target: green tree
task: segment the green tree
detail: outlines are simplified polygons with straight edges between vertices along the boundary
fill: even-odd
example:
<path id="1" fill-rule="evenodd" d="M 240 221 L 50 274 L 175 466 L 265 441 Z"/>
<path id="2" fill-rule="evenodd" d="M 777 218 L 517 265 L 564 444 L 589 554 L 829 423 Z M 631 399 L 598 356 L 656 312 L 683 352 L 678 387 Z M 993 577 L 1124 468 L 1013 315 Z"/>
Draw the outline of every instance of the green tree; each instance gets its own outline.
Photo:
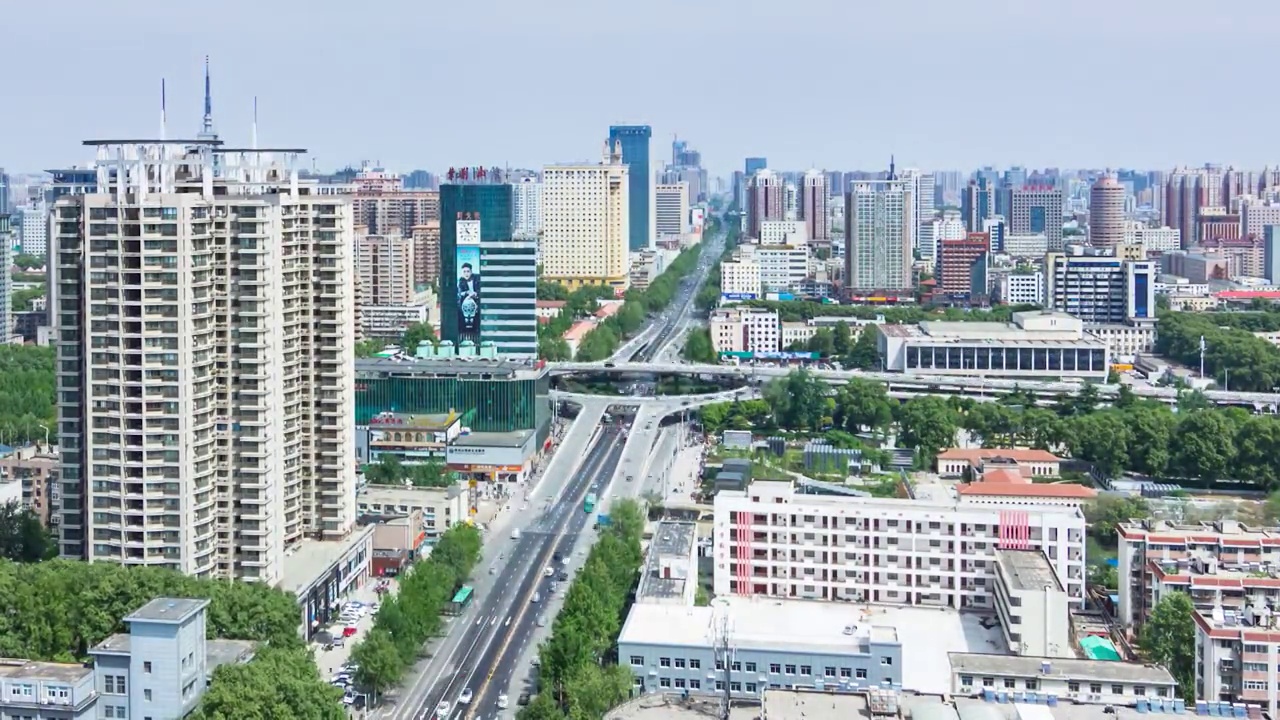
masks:
<path id="1" fill-rule="evenodd" d="M 15 500 L 0 506 L 0 557 L 14 561 L 28 563 L 52 559 L 57 556 L 58 550 L 55 538 L 43 525 L 38 517 L 31 510 L 24 508 Z"/>
<path id="2" fill-rule="evenodd" d="M 715 363 L 717 358 L 710 335 L 709 329 L 703 328 L 694 328 L 688 332 L 682 351 L 682 357 L 692 363 Z"/>
<path id="3" fill-rule="evenodd" d="M 544 336 L 539 336 L 538 349 L 538 354 L 541 359 L 553 362 L 560 361 L 567 361 L 572 359 L 572 355 L 571 350 L 567 342 L 561 337 Z"/>
<path id="4" fill-rule="evenodd" d="M 897 421 L 899 428 L 898 445 L 915 449 L 922 460 L 931 460 L 941 450 L 954 445 L 958 424 L 955 412 L 945 400 L 938 396 L 921 396 L 900 404 Z"/>
<path id="5" fill-rule="evenodd" d="M 1092 462 L 1100 473 L 1107 477 L 1114 477 L 1129 466 L 1133 433 L 1126 421 L 1116 413 L 1101 412 L 1076 416 L 1071 423 L 1071 449 L 1073 456 Z"/>
<path id="6" fill-rule="evenodd" d="M 1117 528 L 1121 523 L 1131 520 L 1140 520 L 1150 517 L 1150 510 L 1144 498 L 1106 494 L 1100 494 L 1084 508 L 1090 534 L 1104 547 L 1113 548 L 1117 545 Z"/>
<path id="7" fill-rule="evenodd" d="M 827 386 L 824 381 L 805 370 L 801 369 L 790 372 L 786 377 L 772 381 L 765 387 L 765 396 L 779 425 L 789 429 L 802 430 L 806 429 L 815 430 L 819 429 L 828 409 Z"/>
<path id="8" fill-rule="evenodd" d="M 854 378 L 837 391 L 835 407 L 837 423 L 844 427 L 848 432 L 856 434 L 866 430 L 874 432 L 883 432 L 888 430 L 893 421 L 893 409 L 896 402 L 888 396 L 886 386 L 880 383 L 860 378 Z"/>
<path id="9" fill-rule="evenodd" d="M 29 310 L 32 303 L 35 299 L 45 297 L 47 293 L 46 286 L 42 284 L 35 287 L 30 287 L 14 290 L 11 295 L 11 309 L 15 312 L 24 312 Z"/>
<path id="10" fill-rule="evenodd" d="M 517 720 L 560 720 L 566 716 L 564 714 L 549 695 L 543 693 L 534 696 L 526 707 L 521 708 L 517 715 Z"/>
<path id="11" fill-rule="evenodd" d="M 861 328 L 855 341 L 842 361 L 844 365 L 850 368 L 866 370 L 880 370 L 881 366 L 879 350 L 877 342 L 879 332 L 876 324 L 869 324 Z"/>
<path id="12" fill-rule="evenodd" d="M 409 325 L 404 332 L 400 343 L 401 347 L 406 353 L 415 354 L 420 344 L 426 342 L 434 344 L 437 340 L 434 328 L 429 324 L 420 322 L 416 322 Z"/>
<path id="13" fill-rule="evenodd" d="M 1141 631 L 1139 645 L 1146 658 L 1167 668 L 1176 680 L 1183 698 L 1189 702 L 1194 701 L 1195 689 L 1195 640 L 1194 607 L 1189 597 L 1183 592 L 1172 592 L 1164 595 L 1152 610 Z"/>
<path id="14" fill-rule="evenodd" d="M 24 271 L 28 271 L 45 267 L 46 261 L 44 257 L 25 253 L 22 253 L 15 256 L 12 263 Z"/>
<path id="15" fill-rule="evenodd" d="M 849 354 L 853 347 L 853 340 L 852 333 L 848 324 L 844 322 L 838 322 L 832 330 L 835 355 L 844 356 Z"/>
<path id="16" fill-rule="evenodd" d="M 381 340 L 371 339 L 356 343 L 355 348 L 355 355 L 359 358 L 365 358 L 372 357 L 385 349 L 386 345 Z"/>
<path id="17" fill-rule="evenodd" d="M 214 672 L 211 683 L 192 718 L 196 720 L 345 720 L 347 713 L 341 702 L 342 691 L 321 679 L 307 651 L 299 648 L 286 650 L 267 647 L 259 650 L 253 661 L 246 664 L 229 664 L 218 667 Z"/>
<path id="18" fill-rule="evenodd" d="M 1178 441 L 1173 454 L 1172 467 L 1182 476 L 1212 481 L 1227 477 L 1236 454 L 1234 442 L 1235 424 L 1227 412 L 1213 410 L 1199 410 L 1186 414 L 1180 414 L 1177 429 Z"/>
<path id="19" fill-rule="evenodd" d="M 376 627 L 369 635 L 352 649 L 351 657 L 359 666 L 356 676 L 357 682 L 363 687 L 367 687 L 377 696 L 394 687 L 399 680 L 405 668 L 405 662 L 400 650 L 392 639 L 385 627 Z"/>

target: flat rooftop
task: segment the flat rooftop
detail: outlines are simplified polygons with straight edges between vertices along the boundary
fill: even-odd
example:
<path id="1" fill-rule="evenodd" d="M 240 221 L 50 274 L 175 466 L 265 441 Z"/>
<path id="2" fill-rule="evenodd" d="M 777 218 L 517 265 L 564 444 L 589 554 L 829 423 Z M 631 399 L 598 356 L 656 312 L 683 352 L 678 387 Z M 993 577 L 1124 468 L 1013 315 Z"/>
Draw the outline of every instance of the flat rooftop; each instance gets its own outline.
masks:
<path id="1" fill-rule="evenodd" d="M 967 510 L 990 511 L 992 506 L 976 505 L 960 502 L 958 490 L 959 483 L 938 479 L 915 485 L 916 498 L 886 498 L 809 494 L 802 493 L 793 481 L 781 480 L 753 480 L 745 490 L 721 490 L 717 495 L 717 500 L 748 500 L 754 494 L 763 496 L 761 507 L 765 507 L 776 490 L 766 486 L 781 483 L 791 485 L 792 495 L 785 501 L 792 505 L 821 508 L 832 514 L 868 511 L 900 512 L 905 509 L 918 510 Z M 1065 505 L 1046 505 L 1035 507 L 1033 512 L 1040 515 L 1062 514 L 1075 516 L 1080 513 L 1076 507 Z"/>
<path id="2" fill-rule="evenodd" d="M 1027 550 L 998 549 L 995 554 L 997 562 L 1006 580 L 1013 589 L 1023 591 L 1033 591 L 1051 587 L 1059 592 L 1063 591 L 1061 583 L 1044 553 L 1039 550 Z"/>
<path id="3" fill-rule="evenodd" d="M 304 540 L 287 550 L 283 565 L 282 578 L 278 586 L 280 589 L 300 595 L 305 591 L 324 573 L 358 545 L 371 540 L 374 529 L 372 525 L 354 530 L 348 538 L 338 541 Z"/>
<path id="4" fill-rule="evenodd" d="M 528 362 L 501 359 L 476 357 L 428 358 L 406 358 L 402 359 L 394 358 L 357 358 L 355 362 L 356 375 L 390 375 L 434 377 L 455 377 L 478 380 L 493 379 L 533 379 L 548 372 L 545 367 L 537 367 L 532 361 Z"/>
<path id="5" fill-rule="evenodd" d="M 33 680 L 72 684 L 94 672 L 91 666 L 74 663 L 55 663 L 13 658 L 0 658 L 0 680 Z"/>
<path id="6" fill-rule="evenodd" d="M 523 447 L 533 433 L 532 429 L 504 432 L 474 432 L 456 437 L 452 444 L 467 447 L 501 447 L 518 448 Z"/>
<path id="7" fill-rule="evenodd" d="M 917 324 L 879 325 L 880 331 L 889 337 L 938 343 L 979 343 L 991 345 L 999 345 L 1013 343 L 1052 346 L 1059 346 L 1065 343 L 1088 346 L 1105 347 L 1105 342 L 1090 333 L 1077 330 L 1049 330 L 1027 329 L 1012 323 L 947 321 L 923 321 Z"/>
<path id="8" fill-rule="evenodd" d="M 645 563 L 637 591 L 637 598 L 663 599 L 684 597 L 689 583 L 697 583 L 697 562 L 694 556 L 694 547 L 697 537 L 697 524 L 692 522 L 663 521 L 657 524 L 646 553 Z M 674 563 L 681 563 L 687 566 L 678 576 L 674 572 L 665 577 L 661 569 Z"/>
<path id="9" fill-rule="evenodd" d="M 1232 520 L 1223 520 L 1215 522 L 1185 523 L 1173 523 L 1167 520 L 1152 519 L 1148 520 L 1132 520 L 1118 523 L 1117 530 L 1121 537 L 1131 540 L 1145 539 L 1149 542 L 1183 544 L 1214 544 L 1230 547 L 1280 547 L 1280 527 L 1263 527 L 1251 526 Z"/>
<path id="10" fill-rule="evenodd" d="M 730 643 L 736 646 L 780 651 L 862 654 L 866 642 L 901 644 L 903 661 L 903 688 L 913 691 L 938 694 L 951 692 L 951 666 L 946 653 L 995 653 L 1005 646 L 998 627 L 986 628 L 981 624 L 990 617 L 946 609 L 872 605 L 802 600 L 735 597 L 717 600 L 713 607 L 688 607 L 652 604 L 634 604 L 619 637 L 619 643 L 666 646 L 703 647 L 713 644 L 720 617 L 727 613 Z"/>
<path id="11" fill-rule="evenodd" d="M 206 658 L 207 668 L 210 672 L 220 665 L 248 662 L 256 653 L 258 643 L 246 640 L 213 639 L 206 642 Z"/>
<path id="12" fill-rule="evenodd" d="M 383 504 L 391 502 L 411 505 L 416 503 L 433 502 L 439 502 L 455 497 L 464 491 L 464 483 L 458 483 L 443 488 L 429 487 L 366 484 L 357 491 L 357 501 L 376 502 Z"/>
<path id="13" fill-rule="evenodd" d="M 204 608 L 209 604 L 210 600 L 201 598 L 155 598 L 125 617 L 126 622 L 140 621 L 145 622 L 157 622 L 180 623 Z"/>
<path id="14" fill-rule="evenodd" d="M 1044 677 L 1062 680 L 1138 683 L 1152 685 L 1172 685 L 1176 682 L 1168 670 L 1158 665 L 1111 661 L 1064 658 L 1047 658 L 980 653 L 951 652 L 948 656 L 954 672 L 977 675 L 987 674 L 998 676 Z"/>

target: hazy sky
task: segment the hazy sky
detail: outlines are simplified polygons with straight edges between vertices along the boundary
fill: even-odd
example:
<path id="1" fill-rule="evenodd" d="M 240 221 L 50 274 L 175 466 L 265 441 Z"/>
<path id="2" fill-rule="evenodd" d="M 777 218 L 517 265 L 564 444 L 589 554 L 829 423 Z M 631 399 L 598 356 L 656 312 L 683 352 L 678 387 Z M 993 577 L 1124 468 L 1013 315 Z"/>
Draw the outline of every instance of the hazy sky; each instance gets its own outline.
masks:
<path id="1" fill-rule="evenodd" d="M 982 164 L 1078 167 L 1163 167 L 1214 161 L 1255 168 L 1280 161 L 1273 128 L 1280 100 L 1271 76 L 1280 3 L 1270 0 L 1212 3 L 1171 0 L 487 0 L 309 0 L 63 0 L 4 4 L 8 86 L 0 116 L 0 165 L 20 172 L 87 161 L 83 138 L 155 136 L 159 128 L 159 80 L 168 79 L 169 137 L 195 133 L 200 123 L 202 61 L 211 55 L 216 128 L 227 141 L 248 144 L 253 96 L 259 97 L 260 143 L 307 147 L 321 169 L 369 160 L 396 170 L 482 164 L 536 167 L 548 162 L 596 159 L 610 123 L 639 122 L 653 125 L 653 155 L 667 159 L 673 133 L 688 140 L 714 174 L 739 168 L 747 155 L 763 155 L 776 168 L 879 169 L 895 152 L 900 166 L 968 169 Z"/>

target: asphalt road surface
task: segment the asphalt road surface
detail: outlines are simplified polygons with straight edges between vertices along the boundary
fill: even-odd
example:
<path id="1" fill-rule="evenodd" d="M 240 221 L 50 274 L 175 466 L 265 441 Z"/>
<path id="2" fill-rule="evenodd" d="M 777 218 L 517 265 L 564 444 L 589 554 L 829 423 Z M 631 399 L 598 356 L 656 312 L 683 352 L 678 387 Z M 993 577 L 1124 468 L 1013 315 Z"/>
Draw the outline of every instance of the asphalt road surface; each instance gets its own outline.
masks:
<path id="1" fill-rule="evenodd" d="M 577 537 L 596 516 L 583 510 L 584 497 L 589 492 L 601 494 L 620 461 L 625 439 L 622 426 L 606 425 L 598 438 L 587 450 L 583 464 L 558 499 L 541 508 L 531 508 L 530 512 L 541 512 L 541 517 L 523 531 L 509 557 L 488 561 L 499 577 L 487 597 L 477 599 L 478 611 L 460 640 L 455 672 L 437 682 L 413 716 L 420 719 L 436 717 L 441 702 L 449 703 L 448 719 L 496 716 L 498 694 L 506 688 L 520 648 L 535 628 L 540 604 L 546 601 L 553 577 L 547 577 L 545 571 L 558 551 L 567 557 Z M 465 706 L 457 701 L 468 688 L 475 698 Z M 532 602 L 534 594 L 539 595 L 539 603 Z M 487 565 L 477 570 L 486 573 Z M 509 698 L 513 707 L 517 698 Z"/>

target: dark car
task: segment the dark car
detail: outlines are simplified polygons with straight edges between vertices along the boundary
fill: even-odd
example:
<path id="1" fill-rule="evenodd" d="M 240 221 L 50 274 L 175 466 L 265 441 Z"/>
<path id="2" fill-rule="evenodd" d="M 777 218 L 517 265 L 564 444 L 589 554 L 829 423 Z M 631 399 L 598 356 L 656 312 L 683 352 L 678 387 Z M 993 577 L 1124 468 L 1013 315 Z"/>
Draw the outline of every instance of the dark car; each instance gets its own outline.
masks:
<path id="1" fill-rule="evenodd" d="M 557 581 L 564 582 L 569 580 L 569 575 L 567 571 L 561 570 L 557 576 Z"/>
<path id="2" fill-rule="evenodd" d="M 518 698 L 518 706 L 526 706 L 530 703 L 531 697 L 530 692 L 522 692 Z"/>

